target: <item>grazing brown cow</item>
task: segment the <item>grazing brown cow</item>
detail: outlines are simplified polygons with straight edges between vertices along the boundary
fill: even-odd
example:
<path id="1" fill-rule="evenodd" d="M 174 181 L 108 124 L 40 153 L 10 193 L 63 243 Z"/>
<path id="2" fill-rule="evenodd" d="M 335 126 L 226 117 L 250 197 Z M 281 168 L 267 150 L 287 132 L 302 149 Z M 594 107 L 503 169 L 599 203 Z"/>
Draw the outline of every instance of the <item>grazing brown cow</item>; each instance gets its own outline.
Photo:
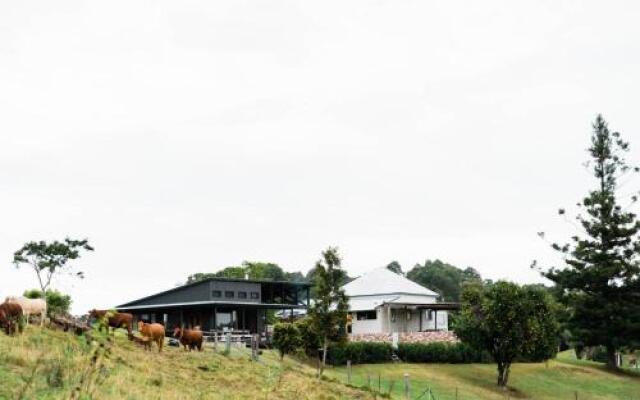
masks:
<path id="1" fill-rule="evenodd" d="M 94 309 L 89 312 L 89 319 L 93 318 L 102 319 L 106 316 L 108 316 L 107 324 L 108 322 L 107 332 L 108 334 L 108 327 L 112 327 L 114 333 L 117 328 L 123 328 L 127 329 L 128 334 L 129 338 L 132 334 L 133 315 L 129 313 L 125 313 L 115 312 L 107 310 L 98 310 Z M 102 330 L 102 326 L 100 326 L 100 330 Z"/>
<path id="2" fill-rule="evenodd" d="M 22 308 L 19 304 L 11 303 L 4 303 L 0 305 L 0 326 L 4 329 L 6 334 L 10 335 L 14 334 L 18 329 L 21 334 L 22 330 L 22 324 L 23 312 Z"/>
<path id="3" fill-rule="evenodd" d="M 155 342 L 158 346 L 159 352 L 161 352 L 163 346 L 165 334 L 165 330 L 163 325 L 157 323 L 153 323 L 149 324 L 139 320 L 138 325 L 138 330 L 144 337 L 149 339 L 145 344 L 145 348 L 150 351 L 151 347 L 151 341 Z"/>
<path id="4" fill-rule="evenodd" d="M 198 329 L 186 329 L 178 327 L 174 328 L 173 336 L 179 339 L 180 343 L 184 346 L 184 350 L 186 351 L 188 346 L 190 351 L 196 348 L 200 351 L 202 351 L 203 337 L 203 332 Z"/>

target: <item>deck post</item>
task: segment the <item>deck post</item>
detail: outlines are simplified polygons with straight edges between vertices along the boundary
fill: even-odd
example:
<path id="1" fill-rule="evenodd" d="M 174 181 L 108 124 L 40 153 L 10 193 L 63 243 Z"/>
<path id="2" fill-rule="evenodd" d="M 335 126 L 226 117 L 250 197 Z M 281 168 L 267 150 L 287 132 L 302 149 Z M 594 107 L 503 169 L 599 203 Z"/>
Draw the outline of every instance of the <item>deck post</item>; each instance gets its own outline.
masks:
<path id="1" fill-rule="evenodd" d="M 437 309 L 433 310 L 434 312 L 434 318 L 435 326 L 434 330 L 437 331 L 438 329 L 438 323 L 437 316 L 438 316 L 437 312 L 438 310 Z"/>

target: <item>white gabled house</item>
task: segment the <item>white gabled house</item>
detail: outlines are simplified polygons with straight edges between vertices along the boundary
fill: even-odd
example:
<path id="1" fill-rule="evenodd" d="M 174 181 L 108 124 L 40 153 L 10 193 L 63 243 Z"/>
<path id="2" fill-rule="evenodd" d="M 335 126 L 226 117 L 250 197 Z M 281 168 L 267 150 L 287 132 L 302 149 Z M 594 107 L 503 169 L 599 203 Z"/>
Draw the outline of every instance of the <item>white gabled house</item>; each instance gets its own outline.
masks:
<path id="1" fill-rule="evenodd" d="M 383 267 L 372 270 L 347 284 L 342 287 L 349 300 L 349 333 L 353 335 L 362 335 L 384 333 L 400 333 L 438 331 L 448 331 L 448 310 L 457 310 L 457 304 L 447 303 L 439 303 L 437 293 Z"/>

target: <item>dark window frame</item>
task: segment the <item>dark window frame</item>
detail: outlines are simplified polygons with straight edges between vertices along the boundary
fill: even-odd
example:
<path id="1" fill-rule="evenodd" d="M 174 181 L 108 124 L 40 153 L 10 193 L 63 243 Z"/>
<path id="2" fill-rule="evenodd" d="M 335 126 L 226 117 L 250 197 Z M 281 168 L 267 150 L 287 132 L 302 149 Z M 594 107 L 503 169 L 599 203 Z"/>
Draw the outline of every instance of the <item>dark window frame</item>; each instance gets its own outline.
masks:
<path id="1" fill-rule="evenodd" d="M 260 299 L 259 293 L 257 292 L 251 292 L 250 294 L 250 298 L 255 300 Z"/>
<path id="2" fill-rule="evenodd" d="M 225 298 L 235 298 L 235 292 L 233 291 L 225 291 Z"/>
<path id="3" fill-rule="evenodd" d="M 245 291 L 238 291 L 238 299 L 247 299 L 247 292 Z"/>
<path id="4" fill-rule="evenodd" d="M 366 311 L 360 311 L 356 312 L 356 320 L 360 321 L 363 320 L 376 320 L 377 318 L 377 312 L 374 310 L 370 310 Z"/>
<path id="5" fill-rule="evenodd" d="M 211 294 L 212 298 L 221 298 L 222 296 L 222 291 L 218 290 L 212 290 Z"/>

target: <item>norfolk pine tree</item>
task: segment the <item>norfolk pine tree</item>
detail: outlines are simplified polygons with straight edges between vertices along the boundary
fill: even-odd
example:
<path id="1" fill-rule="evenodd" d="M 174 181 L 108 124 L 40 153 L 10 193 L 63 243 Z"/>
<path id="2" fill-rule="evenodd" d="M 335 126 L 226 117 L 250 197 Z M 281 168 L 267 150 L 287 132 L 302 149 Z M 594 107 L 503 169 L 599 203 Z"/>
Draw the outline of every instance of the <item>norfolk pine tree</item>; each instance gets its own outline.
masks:
<path id="1" fill-rule="evenodd" d="M 620 205 L 619 186 L 618 181 L 621 176 L 639 170 L 629 166 L 624 157 L 629 148 L 628 143 L 622 140 L 618 132 L 611 132 L 602 116 L 598 115 L 594 123 L 589 152 L 592 160 L 586 165 L 591 165 L 598 185 L 577 205 L 581 211 L 576 217 L 580 230 L 568 243 L 561 245 L 553 242 L 552 247 L 564 255 L 565 268 L 554 267 L 543 271 L 543 275 L 555 283 L 562 291 L 564 303 L 568 305 L 569 315 L 567 325 L 573 336 L 587 346 L 604 346 L 607 350 L 608 368 L 617 368 L 616 354 L 622 347 L 637 345 L 640 338 L 640 266 L 638 253 L 640 249 L 638 235 L 640 224 L 635 215 Z M 634 194 L 630 199 L 631 205 L 638 200 Z M 564 214 L 564 208 L 558 212 Z"/>

